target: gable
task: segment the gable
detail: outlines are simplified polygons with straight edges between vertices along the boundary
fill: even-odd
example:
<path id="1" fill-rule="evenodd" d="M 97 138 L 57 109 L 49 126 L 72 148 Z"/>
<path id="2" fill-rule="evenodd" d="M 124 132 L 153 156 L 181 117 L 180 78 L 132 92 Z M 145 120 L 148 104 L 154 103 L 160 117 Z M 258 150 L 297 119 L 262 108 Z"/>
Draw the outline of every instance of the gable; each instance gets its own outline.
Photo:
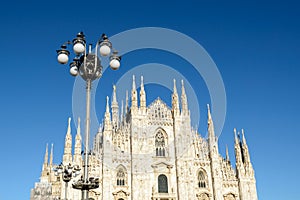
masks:
<path id="1" fill-rule="evenodd" d="M 171 125 L 172 123 L 172 116 L 171 109 L 159 98 L 158 98 L 148 106 L 147 112 L 148 116 L 147 116 L 149 121 L 151 124 L 164 125 Z"/>

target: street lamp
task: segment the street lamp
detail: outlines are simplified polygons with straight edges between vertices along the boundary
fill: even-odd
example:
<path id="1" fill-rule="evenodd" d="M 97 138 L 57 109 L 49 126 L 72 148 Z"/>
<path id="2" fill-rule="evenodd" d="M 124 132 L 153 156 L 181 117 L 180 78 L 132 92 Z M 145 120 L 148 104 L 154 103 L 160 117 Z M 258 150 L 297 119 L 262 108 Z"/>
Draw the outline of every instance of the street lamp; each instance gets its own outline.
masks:
<path id="1" fill-rule="evenodd" d="M 72 76 L 76 76 L 79 74 L 86 82 L 86 116 L 85 137 L 84 160 L 84 170 L 83 177 L 77 182 L 73 184 L 73 188 L 82 190 L 82 200 L 88 200 L 88 191 L 91 189 L 95 189 L 99 187 L 99 181 L 93 178 L 89 178 L 88 171 L 89 164 L 88 163 L 88 149 L 89 145 L 90 125 L 90 107 L 91 87 L 92 81 L 96 80 L 102 76 L 102 70 L 101 61 L 99 57 L 98 52 L 99 50 L 101 56 L 110 56 L 110 66 L 113 70 L 117 70 L 120 66 L 121 57 L 119 56 L 117 51 L 112 51 L 112 44 L 104 33 L 97 42 L 94 54 L 92 51 L 92 45 L 89 45 L 88 54 L 87 52 L 85 36 L 82 32 L 78 33 L 76 38 L 63 44 L 60 50 L 57 50 L 57 59 L 59 63 L 63 64 L 67 64 L 69 60 L 70 51 L 67 50 L 67 45 L 73 45 L 73 49 L 75 56 L 73 60 L 70 64 L 70 73 Z"/>
<path id="2" fill-rule="evenodd" d="M 68 182 L 74 177 L 78 176 L 80 173 L 81 168 L 77 165 L 72 166 L 70 163 L 67 165 L 65 165 L 61 164 L 55 168 L 53 169 L 55 176 L 60 176 L 60 174 L 62 174 L 62 178 L 65 183 L 65 200 L 67 200 L 67 194 Z"/>

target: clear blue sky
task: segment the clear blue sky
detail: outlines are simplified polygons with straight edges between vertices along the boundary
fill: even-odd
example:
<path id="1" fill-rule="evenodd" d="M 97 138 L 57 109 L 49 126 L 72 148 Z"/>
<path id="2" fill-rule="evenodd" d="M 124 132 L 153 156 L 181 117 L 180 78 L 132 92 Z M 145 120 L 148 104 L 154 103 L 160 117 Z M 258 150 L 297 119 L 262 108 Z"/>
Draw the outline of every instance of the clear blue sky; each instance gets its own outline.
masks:
<path id="1" fill-rule="evenodd" d="M 112 35 L 133 28 L 152 26 L 174 29 L 189 36 L 201 44 L 214 60 L 222 76 L 225 85 L 227 97 L 227 113 L 224 129 L 220 139 L 220 151 L 224 156 L 225 144 L 229 145 L 230 155 L 233 159 L 233 127 L 244 128 L 256 174 L 258 194 L 260 200 L 300 199 L 299 188 L 300 171 L 299 173 L 300 107 L 300 96 L 299 92 L 300 80 L 300 14 L 298 1 L 216 1 L 212 0 L 162 1 L 86 1 L 49 1 L 25 2 L 7 1 L 0 6 L 1 29 L 0 33 L 2 46 L 0 59 L 1 69 L 0 87 L 1 91 L 0 105 L 1 163 L 0 200 L 29 200 L 30 190 L 38 180 L 40 175 L 46 143 L 54 143 L 55 163 L 61 162 L 67 118 L 72 115 L 72 90 L 75 79 L 68 75 L 67 67 L 57 64 L 55 51 L 65 40 L 72 39 L 78 31 L 84 31 L 89 41 L 94 43 L 102 32 Z M 153 51 L 137 51 L 124 56 L 122 69 L 115 75 L 108 73 L 97 90 L 96 100 L 98 117 L 102 119 L 105 95 L 111 95 L 111 86 L 115 80 L 133 66 L 153 62 L 177 66 L 185 62 L 165 52 Z M 203 98 L 200 103 L 202 117 L 206 112 L 205 104 L 210 102 L 207 91 L 203 88 L 203 93 L 199 92 Z M 148 103 L 158 94 L 169 104 L 171 98 L 158 92 L 149 95 Z M 205 121 L 199 128 L 200 132 L 205 132 Z M 188 66 L 183 72 L 188 76 Z"/>

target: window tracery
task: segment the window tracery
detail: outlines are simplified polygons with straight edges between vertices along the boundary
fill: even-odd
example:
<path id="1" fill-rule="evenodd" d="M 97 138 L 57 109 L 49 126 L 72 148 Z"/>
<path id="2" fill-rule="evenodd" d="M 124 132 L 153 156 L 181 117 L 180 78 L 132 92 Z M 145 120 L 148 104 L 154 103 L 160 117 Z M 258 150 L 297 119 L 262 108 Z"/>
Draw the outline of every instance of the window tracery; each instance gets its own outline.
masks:
<path id="1" fill-rule="evenodd" d="M 117 181 L 117 186 L 124 186 L 126 182 L 126 173 L 124 167 L 120 166 L 117 170 L 117 175 L 116 173 Z"/>
<path id="2" fill-rule="evenodd" d="M 198 174 L 198 187 L 201 188 L 207 188 L 207 186 L 208 186 L 206 173 L 202 170 L 200 170 Z"/>
<path id="3" fill-rule="evenodd" d="M 171 111 L 165 103 L 158 98 L 158 99 L 151 104 L 148 108 L 148 116 L 149 122 L 150 124 L 165 125 L 171 125 L 172 121 L 172 115 Z"/>
<path id="4" fill-rule="evenodd" d="M 162 157 L 166 156 L 166 151 L 165 147 L 166 143 L 165 137 L 162 131 L 160 130 L 156 133 L 155 140 L 156 156 L 162 156 Z"/>

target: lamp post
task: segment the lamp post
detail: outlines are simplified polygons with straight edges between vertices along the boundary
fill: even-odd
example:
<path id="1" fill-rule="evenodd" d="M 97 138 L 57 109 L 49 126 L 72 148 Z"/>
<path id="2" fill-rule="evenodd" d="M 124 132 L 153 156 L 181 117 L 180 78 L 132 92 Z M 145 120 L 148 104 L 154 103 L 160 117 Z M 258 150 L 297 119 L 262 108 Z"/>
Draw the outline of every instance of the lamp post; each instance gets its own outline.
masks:
<path id="1" fill-rule="evenodd" d="M 92 46 L 90 43 L 88 53 L 87 52 L 85 36 L 82 32 L 78 33 L 76 38 L 63 44 L 60 50 L 57 50 L 57 59 L 59 63 L 63 64 L 67 64 L 69 60 L 70 51 L 67 50 L 67 45 L 73 45 L 73 49 L 75 56 L 73 60 L 70 64 L 70 73 L 72 76 L 76 76 L 79 74 L 86 82 L 86 117 L 85 136 L 84 159 L 84 170 L 83 177 L 77 182 L 73 184 L 73 188 L 82 190 L 82 200 L 88 200 L 88 191 L 91 189 L 95 189 L 99 187 L 99 179 L 89 178 L 88 171 L 89 163 L 88 155 L 90 128 L 90 107 L 91 89 L 92 81 L 96 80 L 102 76 L 102 70 L 101 61 L 97 54 L 99 50 L 101 56 L 110 56 L 110 66 L 113 70 L 117 70 L 120 66 L 120 62 L 121 58 L 116 51 L 111 52 L 112 48 L 112 44 L 106 35 L 102 34 L 101 38 L 97 41 L 94 54 L 92 51 Z"/>
<path id="2" fill-rule="evenodd" d="M 76 165 L 72 166 L 69 162 L 69 164 L 65 166 L 66 165 L 61 164 L 55 168 L 53 169 L 55 173 L 55 176 L 60 176 L 60 174 L 62 174 L 62 178 L 65 183 L 65 200 L 67 200 L 67 196 L 68 182 L 72 179 L 73 175 L 75 177 L 80 174 L 80 170 L 81 170 L 78 165 Z"/>

